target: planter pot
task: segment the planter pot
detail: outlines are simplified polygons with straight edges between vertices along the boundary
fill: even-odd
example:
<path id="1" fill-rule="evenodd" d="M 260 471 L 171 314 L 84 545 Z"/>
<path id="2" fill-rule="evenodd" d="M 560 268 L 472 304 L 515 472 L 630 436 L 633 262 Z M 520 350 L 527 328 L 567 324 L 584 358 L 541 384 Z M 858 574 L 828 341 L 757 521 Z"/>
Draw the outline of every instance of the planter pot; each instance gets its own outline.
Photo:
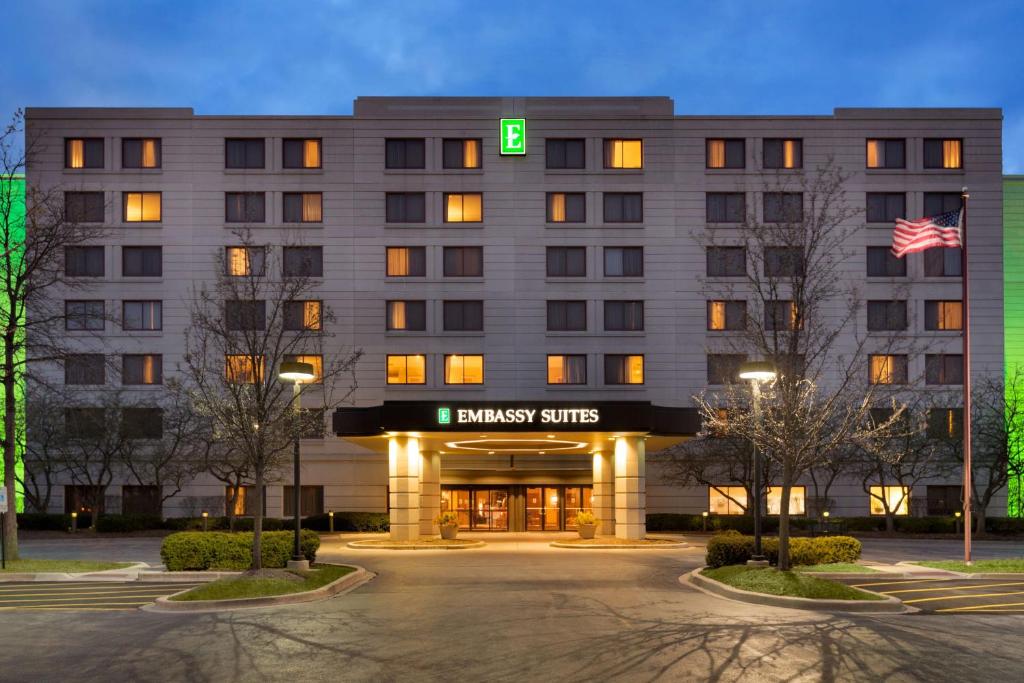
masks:
<path id="1" fill-rule="evenodd" d="M 583 525 L 579 525 L 578 529 L 580 538 L 585 539 L 592 539 L 595 537 L 597 526 L 596 524 L 585 524 Z"/>
<path id="2" fill-rule="evenodd" d="M 441 538 L 447 540 L 452 540 L 456 539 L 458 530 L 458 526 L 452 525 L 450 526 L 441 526 L 440 528 Z"/>

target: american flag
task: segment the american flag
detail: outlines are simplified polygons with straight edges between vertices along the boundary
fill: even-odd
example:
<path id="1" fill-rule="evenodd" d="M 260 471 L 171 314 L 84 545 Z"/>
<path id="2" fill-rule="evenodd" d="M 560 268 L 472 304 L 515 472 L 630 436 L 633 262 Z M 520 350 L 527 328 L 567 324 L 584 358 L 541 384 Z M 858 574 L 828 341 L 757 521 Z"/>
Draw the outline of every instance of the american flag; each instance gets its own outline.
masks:
<path id="1" fill-rule="evenodd" d="M 962 209 L 963 208 L 933 216 L 911 220 L 896 218 L 891 251 L 898 259 L 908 254 L 918 252 L 935 247 L 962 247 Z"/>

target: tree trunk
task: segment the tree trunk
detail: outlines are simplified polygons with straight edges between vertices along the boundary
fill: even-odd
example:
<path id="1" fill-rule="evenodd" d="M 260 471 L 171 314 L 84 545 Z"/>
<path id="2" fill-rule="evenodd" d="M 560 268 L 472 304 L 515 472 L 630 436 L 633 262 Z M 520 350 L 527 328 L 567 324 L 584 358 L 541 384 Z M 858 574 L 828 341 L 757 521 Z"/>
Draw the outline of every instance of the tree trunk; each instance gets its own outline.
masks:
<path id="1" fill-rule="evenodd" d="M 885 514 L 885 523 L 886 531 L 889 535 L 895 533 L 895 515 L 894 511 L 886 509 Z"/>
<path id="2" fill-rule="evenodd" d="M 5 551 L 7 559 L 18 560 L 17 512 L 16 489 L 17 421 L 16 382 L 16 367 L 13 346 L 13 334 L 6 334 L 4 340 L 4 438 L 3 442 L 4 486 L 7 492 L 8 512 L 4 516 Z"/>
<path id="3" fill-rule="evenodd" d="M 263 476 L 262 472 L 257 472 L 255 479 L 255 491 L 254 500 L 255 508 L 253 518 L 252 568 L 258 570 L 262 568 L 262 545 L 263 499 L 264 495 L 263 486 Z"/>
<path id="4" fill-rule="evenodd" d="M 792 486 L 792 468 L 786 463 L 783 467 L 783 479 L 780 506 L 778 541 L 778 557 L 777 566 L 780 571 L 788 571 L 790 567 L 789 541 L 790 537 L 789 526 L 789 511 L 790 493 Z"/>
<path id="5" fill-rule="evenodd" d="M 986 506 L 980 505 L 976 505 L 973 511 L 973 518 L 974 526 L 973 535 L 976 536 L 985 534 L 986 528 Z"/>

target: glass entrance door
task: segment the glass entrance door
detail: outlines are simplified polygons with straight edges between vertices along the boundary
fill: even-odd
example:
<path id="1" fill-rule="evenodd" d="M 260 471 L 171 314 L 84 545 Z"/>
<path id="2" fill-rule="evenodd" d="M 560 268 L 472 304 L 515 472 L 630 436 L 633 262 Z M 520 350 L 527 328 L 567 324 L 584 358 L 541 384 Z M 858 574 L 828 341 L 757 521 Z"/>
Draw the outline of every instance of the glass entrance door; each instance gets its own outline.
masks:
<path id="1" fill-rule="evenodd" d="M 466 488 L 443 488 L 441 494 L 441 511 L 455 511 L 459 521 L 459 529 L 508 531 L 508 488 Z"/>
<path id="2" fill-rule="evenodd" d="M 576 515 L 581 509 L 591 510 L 592 486 L 537 486 L 526 488 L 526 530 L 531 531 L 555 531 L 576 528 Z"/>
<path id="3" fill-rule="evenodd" d="M 592 487 L 586 486 L 566 486 L 564 496 L 565 522 L 565 529 L 577 529 L 576 516 L 580 511 L 592 511 L 592 495 L 593 491 Z"/>

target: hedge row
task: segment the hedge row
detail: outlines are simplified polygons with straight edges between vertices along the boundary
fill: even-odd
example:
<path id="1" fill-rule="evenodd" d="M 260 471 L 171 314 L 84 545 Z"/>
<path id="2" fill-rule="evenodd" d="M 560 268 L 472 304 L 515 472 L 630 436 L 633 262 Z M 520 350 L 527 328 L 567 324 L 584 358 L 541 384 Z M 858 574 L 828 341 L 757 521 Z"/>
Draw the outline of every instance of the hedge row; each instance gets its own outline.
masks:
<path id="1" fill-rule="evenodd" d="M 207 569 L 244 571 L 251 568 L 253 536 L 251 532 L 228 533 L 224 532 L 178 532 L 165 537 L 161 547 L 161 558 L 169 571 L 203 570 Z M 261 535 L 261 555 L 263 568 L 284 568 L 292 555 L 294 537 L 292 532 L 272 531 Z M 311 562 L 315 560 L 320 543 L 319 535 L 310 530 L 302 530 L 301 547 L 304 557 Z"/>
<path id="2" fill-rule="evenodd" d="M 895 517 L 895 527 L 898 532 L 913 533 L 957 533 L 957 520 L 951 516 L 908 517 Z M 665 513 L 647 514 L 647 530 L 652 532 L 665 531 L 702 531 L 705 527 L 704 519 L 701 515 Z M 834 517 L 830 521 L 831 529 L 856 532 L 873 531 L 885 531 L 885 517 L 881 516 Z M 734 530 L 750 534 L 753 530 L 753 517 L 741 515 L 730 516 L 710 515 L 705 522 L 707 531 Z M 1024 533 L 1024 518 L 987 517 L 986 529 L 989 533 L 1010 535 Z M 802 531 L 818 527 L 822 523 L 818 519 L 800 516 L 790 518 L 791 529 Z M 763 532 L 772 533 L 778 531 L 778 516 L 770 516 L 763 519 Z"/>
<path id="3" fill-rule="evenodd" d="M 799 537 L 789 538 L 790 561 L 792 565 L 807 565 L 856 562 L 861 556 L 861 544 L 857 539 L 846 536 L 820 536 L 815 538 Z M 733 530 L 712 536 L 707 545 L 706 564 L 711 567 L 743 564 L 753 556 L 754 537 L 741 535 Z M 776 564 L 778 559 L 778 540 L 775 536 L 762 539 L 762 551 L 771 564 Z"/>
<path id="4" fill-rule="evenodd" d="M 204 529 L 203 517 L 174 517 L 163 520 L 157 515 L 131 514 L 100 514 L 97 523 L 97 531 L 109 533 L 164 529 L 174 531 L 200 531 Z M 341 511 L 334 513 L 334 527 L 336 531 L 359 532 L 389 531 L 389 517 L 387 513 Z M 71 518 L 69 514 L 49 513 L 22 513 L 17 515 L 19 529 L 38 531 L 65 531 L 71 528 Z M 329 515 L 323 514 L 306 517 L 302 521 L 302 527 L 318 531 L 329 531 Z M 293 520 L 264 517 L 263 522 L 263 531 L 278 531 L 292 529 Z M 206 519 L 206 529 L 210 531 L 230 530 L 229 518 L 225 516 L 211 516 Z M 253 518 L 235 518 L 234 531 L 251 531 L 253 527 Z M 82 530 L 91 526 L 91 514 L 79 513 L 76 526 Z"/>

